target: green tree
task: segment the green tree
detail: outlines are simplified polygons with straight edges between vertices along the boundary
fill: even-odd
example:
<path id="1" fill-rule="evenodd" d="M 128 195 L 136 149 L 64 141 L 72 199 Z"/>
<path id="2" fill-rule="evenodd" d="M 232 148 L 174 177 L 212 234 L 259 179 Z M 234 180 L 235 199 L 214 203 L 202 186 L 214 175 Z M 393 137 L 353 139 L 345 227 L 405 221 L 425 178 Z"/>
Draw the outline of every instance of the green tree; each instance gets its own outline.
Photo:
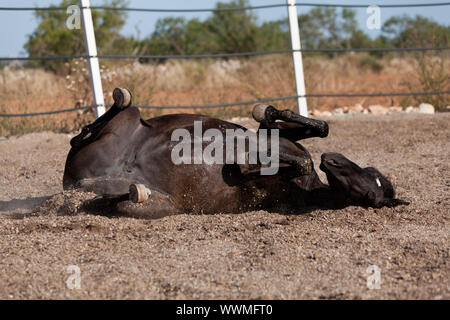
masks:
<path id="1" fill-rule="evenodd" d="M 283 19 L 281 20 L 265 22 L 259 27 L 257 37 L 257 51 L 270 50 L 279 50 L 291 48 L 290 47 L 289 28 L 287 19 Z"/>
<path id="2" fill-rule="evenodd" d="M 383 34 L 393 46 L 398 47 L 429 46 L 427 47 L 436 46 L 448 46 L 450 41 L 450 26 L 445 26 L 441 25 L 436 22 L 419 15 L 413 18 L 406 16 L 396 16 L 389 19 L 383 24 L 382 29 Z"/>
<path id="3" fill-rule="evenodd" d="M 361 40 L 363 32 L 357 28 L 357 22 L 355 16 L 355 11 L 345 8 L 341 10 L 335 9 L 337 8 L 319 7 L 311 10 L 307 13 L 299 16 L 299 21 L 302 39 L 302 42 L 306 48 L 350 48 L 351 44 L 352 36 L 357 35 Z"/>
<path id="4" fill-rule="evenodd" d="M 210 18 L 203 21 L 194 18 L 188 21 L 183 17 L 167 17 L 158 19 L 154 31 L 149 38 L 144 40 L 146 53 L 156 55 L 173 54 L 177 55 L 188 54 L 227 53 L 249 51 L 255 51 L 258 47 L 258 43 L 257 38 L 259 30 L 256 20 L 256 16 L 246 11 L 225 11 L 215 10 Z M 217 3 L 216 8 L 235 8 L 249 6 L 248 0 L 235 0 L 229 3 Z"/>
<path id="5" fill-rule="evenodd" d="M 210 26 L 211 22 L 209 20 L 202 22 L 197 19 L 192 19 L 187 23 L 186 28 L 186 35 L 185 39 L 186 43 L 187 53 L 190 54 L 216 53 L 220 51 L 219 45 L 217 41 L 217 38 Z"/>
<path id="6" fill-rule="evenodd" d="M 212 17 L 206 21 L 207 26 L 209 31 L 215 35 L 215 49 L 221 52 L 229 53 L 240 52 L 255 51 L 258 45 L 257 40 L 258 27 L 255 15 L 247 10 L 225 11 L 214 10 Z M 216 6 L 217 9 L 228 8 L 236 8 L 249 6 L 248 0 L 234 0 L 233 2 L 227 3 L 218 2 Z"/>
<path id="7" fill-rule="evenodd" d="M 81 55 L 85 54 L 84 40 L 83 36 L 82 29 L 71 29 L 67 28 L 66 23 L 68 16 L 66 11 L 58 10 L 48 11 L 35 11 L 35 15 L 39 22 L 38 26 L 29 37 L 24 47 L 30 56 L 74 55 Z M 125 23 L 126 13 L 118 10 L 92 10 L 92 15 L 95 32 L 97 46 L 99 54 L 106 54 L 128 53 L 136 43 L 131 39 L 125 38 L 118 33 Z M 49 61 L 36 61 L 31 64 L 41 66 L 54 71 L 63 67 L 62 61 L 47 60 Z M 120 7 L 126 6 L 124 0 L 113 0 L 104 4 L 105 6 Z M 63 0 L 59 5 L 51 7 L 67 7 L 74 4 L 78 4 L 76 0 Z"/>
<path id="8" fill-rule="evenodd" d="M 149 43 L 150 51 L 154 54 L 186 54 L 186 45 L 185 41 L 186 35 L 186 19 L 182 17 L 167 17 L 158 19 L 155 26 L 155 30 L 151 36 Z"/>

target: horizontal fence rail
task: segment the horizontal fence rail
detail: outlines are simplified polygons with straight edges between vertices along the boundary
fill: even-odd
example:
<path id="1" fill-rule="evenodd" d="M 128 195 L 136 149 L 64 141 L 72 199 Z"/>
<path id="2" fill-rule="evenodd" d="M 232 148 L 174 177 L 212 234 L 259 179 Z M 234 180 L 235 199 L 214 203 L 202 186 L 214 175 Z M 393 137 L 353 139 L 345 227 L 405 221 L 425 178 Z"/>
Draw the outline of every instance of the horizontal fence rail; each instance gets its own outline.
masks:
<path id="1" fill-rule="evenodd" d="M 87 55 L 43 56 L 15 57 L 0 57 L 0 61 L 58 60 L 63 60 L 84 58 L 113 59 L 194 59 L 240 57 L 290 53 L 298 52 L 307 53 L 337 53 L 360 52 L 394 52 L 435 51 L 449 50 L 450 46 L 442 47 L 422 47 L 400 48 L 321 48 L 313 49 L 303 48 L 296 50 L 286 49 L 278 50 L 232 53 L 181 55 Z M 153 105 L 135 105 L 135 107 L 146 109 L 203 109 L 251 105 L 253 104 L 304 98 L 345 97 L 349 98 L 356 97 L 374 97 L 407 96 L 434 95 L 450 94 L 450 90 L 445 91 L 409 92 L 374 93 L 322 94 L 310 94 L 275 97 L 241 102 L 225 103 L 220 104 L 167 106 Z M 98 6 L 80 7 L 80 9 L 114 10 L 123 11 L 167 13 L 184 12 L 208 12 L 231 11 L 265 9 L 290 6 L 285 3 L 231 8 L 197 9 L 162 9 Z M 27 117 L 58 114 L 93 109 L 99 106 L 90 105 L 51 111 L 26 113 L 2 113 L 0 117 Z M 354 8 L 366 8 L 372 4 L 335 4 L 313 3 L 295 3 L 296 7 L 331 7 Z M 0 11 L 66 11 L 67 7 L 0 7 Z M 379 4 L 378 7 L 383 8 L 431 7 L 440 6 L 450 6 L 450 2 L 442 2 L 440 3 L 400 4 Z M 111 107 L 110 103 L 106 105 L 107 107 Z"/>
<path id="2" fill-rule="evenodd" d="M 275 4 L 243 7 L 228 8 L 184 9 L 163 9 L 141 8 L 114 7 L 108 6 L 90 6 L 89 9 L 106 10 L 131 11 L 138 12 L 154 12 L 158 13 L 165 12 L 171 13 L 180 12 L 178 13 L 187 12 L 209 12 L 232 11 L 248 10 L 265 9 L 281 7 L 287 7 L 288 5 L 284 3 Z M 366 8 L 369 6 L 375 4 L 336 4 L 314 3 L 297 3 L 296 7 L 331 7 L 354 8 Z M 450 2 L 444 2 L 440 3 L 431 3 L 409 4 L 382 4 L 376 5 L 381 8 L 397 8 L 420 7 L 449 6 Z M 65 7 L 0 7 L 0 11 L 57 11 L 59 10 L 64 11 L 68 9 Z"/>
<path id="3" fill-rule="evenodd" d="M 421 47 L 399 48 L 326 48 L 310 49 L 304 48 L 297 50 L 284 49 L 280 50 L 257 51 L 253 52 L 231 53 L 205 54 L 181 55 L 101 55 L 92 56 L 84 55 L 49 56 L 12 57 L 0 57 L 0 60 L 8 61 L 47 60 L 58 60 L 80 58 L 91 58 L 96 57 L 100 59 L 153 59 L 157 60 L 164 59 L 194 59 L 215 58 L 238 57 L 265 55 L 299 52 L 308 53 L 338 53 L 361 52 L 401 52 L 424 51 L 438 51 L 449 50 L 450 46 L 446 46 L 442 47 Z"/>
<path id="4" fill-rule="evenodd" d="M 225 103 L 221 104 L 197 105 L 176 105 L 172 106 L 146 105 L 132 105 L 135 107 L 145 109 L 204 109 L 225 107 L 242 106 L 268 102 L 289 100 L 297 99 L 301 97 L 310 98 L 339 97 L 346 97 L 350 98 L 355 97 L 378 97 L 401 96 L 437 95 L 446 94 L 450 94 L 450 90 L 445 91 L 412 92 L 381 93 L 353 94 L 308 94 L 300 96 L 296 95 L 254 100 L 242 102 Z M 80 107 L 51 111 L 30 113 L 0 114 L 0 117 L 20 117 L 35 116 L 50 115 L 62 113 L 72 112 L 96 108 L 96 106 L 80 106 Z M 105 106 L 109 107 L 113 106 L 110 104 L 105 104 Z"/>

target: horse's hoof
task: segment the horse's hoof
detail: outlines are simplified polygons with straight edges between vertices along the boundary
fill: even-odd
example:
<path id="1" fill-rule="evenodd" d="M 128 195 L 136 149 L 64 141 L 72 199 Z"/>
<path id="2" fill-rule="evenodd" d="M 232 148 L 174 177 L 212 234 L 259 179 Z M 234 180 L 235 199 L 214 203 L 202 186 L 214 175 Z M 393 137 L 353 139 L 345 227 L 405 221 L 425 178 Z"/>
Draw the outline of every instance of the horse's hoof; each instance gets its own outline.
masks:
<path id="1" fill-rule="evenodd" d="M 266 120 L 266 113 L 265 115 L 266 110 L 269 106 L 270 105 L 256 104 L 253 109 L 252 115 L 255 121 L 260 122 Z"/>
<path id="2" fill-rule="evenodd" d="M 131 105 L 131 94 L 127 89 L 119 88 L 115 88 L 113 92 L 113 99 L 115 103 L 116 106 L 121 109 L 124 109 Z"/>
<path id="3" fill-rule="evenodd" d="M 148 199 L 150 194 L 151 194 L 151 190 L 150 190 L 142 184 L 131 184 L 129 188 L 129 198 L 132 202 L 137 203 L 141 203 L 147 200 Z"/>

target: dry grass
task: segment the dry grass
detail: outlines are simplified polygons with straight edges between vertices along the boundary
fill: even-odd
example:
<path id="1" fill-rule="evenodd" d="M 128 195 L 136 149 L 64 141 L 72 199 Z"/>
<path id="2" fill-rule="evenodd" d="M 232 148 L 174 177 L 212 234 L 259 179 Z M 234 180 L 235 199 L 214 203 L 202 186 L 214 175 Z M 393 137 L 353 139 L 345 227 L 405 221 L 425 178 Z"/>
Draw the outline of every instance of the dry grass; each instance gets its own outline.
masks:
<path id="1" fill-rule="evenodd" d="M 157 105 L 196 105 L 237 102 L 281 96 L 294 95 L 295 88 L 290 55 L 275 55 L 244 59 L 220 60 L 172 60 L 162 64 L 147 64 L 106 61 L 102 68 L 102 79 L 106 103 L 112 103 L 111 92 L 117 86 L 129 88 L 133 94 L 134 104 Z M 304 61 L 307 89 L 307 93 L 369 93 L 418 90 L 424 90 L 424 83 L 418 71 L 418 61 L 412 58 L 385 58 L 377 62 L 363 54 L 350 54 L 333 59 L 317 56 L 306 57 Z M 89 73 L 86 60 L 81 59 L 73 63 L 68 75 L 62 76 L 36 69 L 0 69 L 0 113 L 39 112 L 92 104 L 89 80 Z M 48 116 L 25 118 L 0 118 L 0 135 L 17 135 L 35 131 L 50 130 L 58 132 L 72 132 L 94 119 L 93 110 Z M 363 105 L 380 104 L 387 106 L 417 104 L 422 101 L 413 98 L 377 97 L 375 98 L 321 98 L 309 99 L 309 108 L 324 110 L 351 105 L 359 103 Z M 204 113 L 221 118 L 229 118 L 235 116 L 248 116 L 251 106 L 240 107 L 205 109 L 148 109 L 142 110 L 144 118 L 167 113 L 190 112 Z M 449 80 L 449 59 L 444 59 L 437 70 L 443 78 Z M 295 108 L 296 102 L 292 100 L 277 103 L 288 108 Z M 442 87 L 448 90 L 449 84 L 447 80 Z"/>

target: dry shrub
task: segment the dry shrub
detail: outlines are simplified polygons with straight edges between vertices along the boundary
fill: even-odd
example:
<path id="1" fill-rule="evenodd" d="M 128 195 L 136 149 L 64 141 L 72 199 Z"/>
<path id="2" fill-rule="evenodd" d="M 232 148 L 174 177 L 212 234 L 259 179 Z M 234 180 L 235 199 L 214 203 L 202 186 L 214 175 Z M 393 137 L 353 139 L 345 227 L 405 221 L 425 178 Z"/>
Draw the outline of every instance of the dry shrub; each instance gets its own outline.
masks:
<path id="1" fill-rule="evenodd" d="M 37 69 L 12 69 L 4 68 L 0 73 L 0 113 L 25 113 L 49 111 L 53 111 L 76 106 L 77 102 L 76 95 L 71 94 L 66 85 L 65 79 L 52 73 Z M 0 135 L 17 135 L 46 130 L 52 130 L 60 132 L 70 132 L 77 129 L 85 123 L 92 121 L 94 118 L 92 112 L 80 112 L 59 114 L 48 116 L 28 117 L 0 118 Z M 86 103 L 90 104 L 91 100 Z"/>
<path id="2" fill-rule="evenodd" d="M 419 79 L 421 91 L 442 91 L 450 89 L 450 62 L 447 54 L 446 58 L 444 51 L 437 54 L 431 51 L 427 52 L 421 52 L 416 57 L 415 69 Z M 420 101 L 429 103 L 436 107 L 437 110 L 443 110 L 446 108 L 448 96 L 442 95 L 427 95 L 419 98 L 415 97 L 416 101 L 420 102 Z"/>

